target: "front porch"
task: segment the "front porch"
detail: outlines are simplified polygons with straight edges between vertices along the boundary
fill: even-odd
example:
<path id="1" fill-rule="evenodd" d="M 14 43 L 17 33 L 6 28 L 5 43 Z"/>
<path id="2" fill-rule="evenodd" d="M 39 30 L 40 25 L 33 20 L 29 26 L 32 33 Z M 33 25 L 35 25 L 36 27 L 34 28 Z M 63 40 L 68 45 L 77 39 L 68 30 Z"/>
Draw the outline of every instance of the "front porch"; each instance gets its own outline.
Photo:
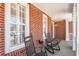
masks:
<path id="1" fill-rule="evenodd" d="M 10 3 L 12 4 L 6 3 L 0 3 L 0 55 L 2 56 L 6 55 L 4 56 L 27 56 L 26 51 L 24 43 L 24 37 L 26 37 L 30 35 L 31 32 L 33 36 L 33 38 L 34 46 L 37 47 L 40 45 L 38 41 L 42 39 L 43 39 L 44 42 L 46 38 L 45 35 L 45 33 L 50 33 L 50 35 L 53 39 L 56 38 L 61 41 L 59 45 L 60 45 L 60 51 L 55 51 L 55 54 L 52 54 L 47 51 L 47 56 L 75 56 L 76 54 L 76 52 L 74 52 L 76 48 L 75 47 L 75 41 L 73 41 L 72 35 L 76 35 L 74 34 L 73 33 L 72 23 L 73 25 L 72 20 L 72 13 L 74 12 L 73 10 L 74 6 L 73 2 L 72 4 L 60 4 L 62 3 L 58 4 L 42 3 L 43 4 L 39 3 L 27 3 L 29 4 L 25 3 L 24 4 L 18 3 Z M 74 44 L 74 48 L 73 46 Z"/>

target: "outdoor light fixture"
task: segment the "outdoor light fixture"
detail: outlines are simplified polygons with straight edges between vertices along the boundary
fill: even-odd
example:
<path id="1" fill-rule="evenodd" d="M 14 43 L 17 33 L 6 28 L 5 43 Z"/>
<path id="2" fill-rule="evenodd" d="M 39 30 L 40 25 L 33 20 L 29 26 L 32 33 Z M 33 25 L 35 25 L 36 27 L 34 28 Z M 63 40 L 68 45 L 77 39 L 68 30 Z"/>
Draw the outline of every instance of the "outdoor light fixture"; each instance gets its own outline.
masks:
<path id="1" fill-rule="evenodd" d="M 59 24 L 55 23 L 55 27 L 59 26 L 57 25 Z"/>

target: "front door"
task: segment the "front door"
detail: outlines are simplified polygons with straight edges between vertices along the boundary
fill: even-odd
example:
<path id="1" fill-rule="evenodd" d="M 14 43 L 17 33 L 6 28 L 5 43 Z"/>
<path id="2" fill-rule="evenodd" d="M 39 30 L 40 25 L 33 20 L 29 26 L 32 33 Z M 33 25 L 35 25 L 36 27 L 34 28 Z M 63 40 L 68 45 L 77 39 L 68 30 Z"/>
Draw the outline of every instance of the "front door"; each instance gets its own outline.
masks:
<path id="1" fill-rule="evenodd" d="M 59 21 L 55 22 L 55 37 L 61 40 L 65 40 L 65 21 L 63 20 L 61 21 Z"/>

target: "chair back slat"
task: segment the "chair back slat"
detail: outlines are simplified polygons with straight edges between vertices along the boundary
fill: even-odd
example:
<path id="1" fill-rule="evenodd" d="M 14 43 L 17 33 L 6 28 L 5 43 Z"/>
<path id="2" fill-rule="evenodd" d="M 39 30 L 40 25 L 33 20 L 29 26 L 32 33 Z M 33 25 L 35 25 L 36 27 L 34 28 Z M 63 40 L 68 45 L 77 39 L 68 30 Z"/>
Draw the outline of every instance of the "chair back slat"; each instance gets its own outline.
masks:
<path id="1" fill-rule="evenodd" d="M 33 44 L 33 39 L 32 35 L 25 37 L 25 41 L 24 39 L 25 43 L 25 46 L 27 55 L 32 56 L 30 55 L 34 55 L 35 51 L 34 42 Z"/>
<path id="2" fill-rule="evenodd" d="M 46 33 L 45 36 L 46 36 L 46 40 L 47 42 L 51 42 L 51 38 L 50 33 Z"/>

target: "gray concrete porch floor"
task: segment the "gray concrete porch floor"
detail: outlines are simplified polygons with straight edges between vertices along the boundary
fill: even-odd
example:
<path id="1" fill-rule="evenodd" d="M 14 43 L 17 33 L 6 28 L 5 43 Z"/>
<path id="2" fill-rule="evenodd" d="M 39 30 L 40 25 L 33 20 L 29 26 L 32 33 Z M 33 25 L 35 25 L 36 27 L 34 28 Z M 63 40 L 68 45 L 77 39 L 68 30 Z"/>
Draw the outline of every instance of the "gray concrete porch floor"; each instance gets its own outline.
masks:
<path id="1" fill-rule="evenodd" d="M 59 51 L 55 51 L 55 54 L 52 54 L 47 51 L 48 56 L 76 56 L 76 54 L 73 50 L 72 52 L 72 41 L 63 41 L 65 40 L 61 41 L 59 45 L 60 45 L 61 50 Z"/>

